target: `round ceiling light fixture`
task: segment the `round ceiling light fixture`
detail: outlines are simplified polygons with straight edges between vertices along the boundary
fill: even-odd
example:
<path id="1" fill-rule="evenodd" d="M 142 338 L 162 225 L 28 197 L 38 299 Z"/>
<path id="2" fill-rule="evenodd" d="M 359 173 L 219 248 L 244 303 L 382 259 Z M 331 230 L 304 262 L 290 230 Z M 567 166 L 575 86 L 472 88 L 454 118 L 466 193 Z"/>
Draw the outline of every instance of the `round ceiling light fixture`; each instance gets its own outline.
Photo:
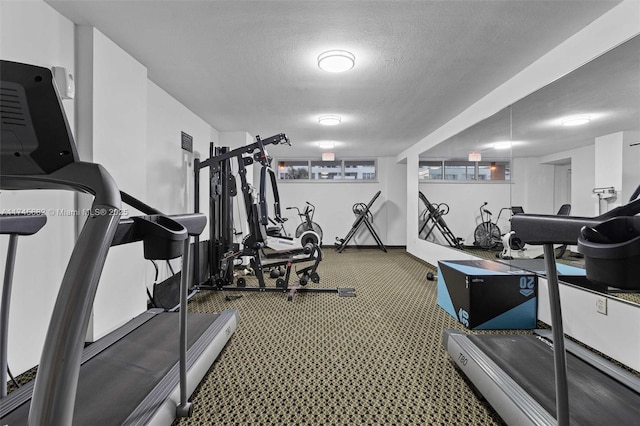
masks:
<path id="1" fill-rule="evenodd" d="M 327 51 L 319 55 L 317 59 L 318 67 L 325 71 L 333 73 L 338 73 L 347 71 L 353 68 L 355 64 L 355 55 L 350 52 L 342 50 L 330 50 L 332 51 Z"/>
<path id="2" fill-rule="evenodd" d="M 591 119 L 591 117 L 587 115 L 582 115 L 584 116 L 576 116 L 568 117 L 564 119 L 561 120 L 561 125 L 564 126 L 570 127 L 583 125 L 589 123 Z"/>
<path id="3" fill-rule="evenodd" d="M 512 147 L 512 142 L 510 141 L 502 141 L 500 142 L 495 142 L 492 146 L 493 148 L 498 150 L 509 149 Z"/>
<path id="4" fill-rule="evenodd" d="M 333 126 L 341 124 L 341 117 L 336 115 L 323 115 L 318 118 L 318 120 L 319 124 L 327 126 Z"/>
<path id="5" fill-rule="evenodd" d="M 316 144 L 322 149 L 334 149 L 336 144 L 332 141 L 321 141 Z"/>

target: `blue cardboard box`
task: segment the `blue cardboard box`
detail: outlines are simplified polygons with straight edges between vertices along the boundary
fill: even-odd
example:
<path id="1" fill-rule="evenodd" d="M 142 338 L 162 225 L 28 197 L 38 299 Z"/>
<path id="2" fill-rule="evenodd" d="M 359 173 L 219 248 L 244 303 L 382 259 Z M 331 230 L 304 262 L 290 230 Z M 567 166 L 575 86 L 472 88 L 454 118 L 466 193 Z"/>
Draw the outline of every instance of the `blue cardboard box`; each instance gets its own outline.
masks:
<path id="1" fill-rule="evenodd" d="M 480 330 L 505 329 L 532 329 L 536 327 L 537 317 L 537 275 L 519 267 L 487 260 L 465 260 L 461 261 L 438 261 L 437 304 L 468 328 Z"/>

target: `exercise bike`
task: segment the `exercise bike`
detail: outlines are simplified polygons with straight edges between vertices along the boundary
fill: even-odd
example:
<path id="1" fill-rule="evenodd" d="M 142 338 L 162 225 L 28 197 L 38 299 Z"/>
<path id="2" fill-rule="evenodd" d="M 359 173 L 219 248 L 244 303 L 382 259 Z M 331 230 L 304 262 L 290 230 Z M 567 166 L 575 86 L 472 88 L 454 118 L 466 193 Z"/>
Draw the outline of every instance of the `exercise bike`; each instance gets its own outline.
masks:
<path id="1" fill-rule="evenodd" d="M 296 247 L 304 247 L 310 244 L 317 246 L 321 246 L 322 237 L 323 233 L 321 228 L 317 223 L 313 222 L 313 218 L 315 211 L 315 206 L 307 201 L 304 209 L 302 213 L 298 207 L 287 207 L 286 210 L 296 210 L 298 215 L 301 219 L 301 223 L 297 227 L 295 231 L 295 237 L 290 237 L 286 231 L 284 225 L 288 218 L 278 217 L 274 219 L 268 218 L 271 223 L 276 226 L 270 228 L 267 233 L 268 237 L 267 246 L 272 249 L 284 250 Z M 269 273 L 270 278 L 277 278 L 285 276 L 286 268 L 282 266 L 270 268 Z"/>
<path id="2" fill-rule="evenodd" d="M 295 231 L 295 238 L 300 238 L 301 244 L 303 246 L 308 243 L 314 243 L 318 245 L 321 245 L 323 234 L 321 227 L 317 223 L 313 222 L 313 217 L 315 213 L 315 206 L 306 200 L 306 205 L 302 213 L 298 207 L 287 207 L 286 210 L 296 210 L 301 222 L 297 227 Z"/>
<path id="3" fill-rule="evenodd" d="M 489 210 L 484 208 L 489 202 L 485 202 L 479 207 L 481 222 L 475 229 L 474 234 L 474 245 L 484 249 L 494 249 L 502 244 L 501 231 L 497 224 L 503 211 L 511 208 L 502 208 L 495 222 L 491 222 L 492 214 Z"/>

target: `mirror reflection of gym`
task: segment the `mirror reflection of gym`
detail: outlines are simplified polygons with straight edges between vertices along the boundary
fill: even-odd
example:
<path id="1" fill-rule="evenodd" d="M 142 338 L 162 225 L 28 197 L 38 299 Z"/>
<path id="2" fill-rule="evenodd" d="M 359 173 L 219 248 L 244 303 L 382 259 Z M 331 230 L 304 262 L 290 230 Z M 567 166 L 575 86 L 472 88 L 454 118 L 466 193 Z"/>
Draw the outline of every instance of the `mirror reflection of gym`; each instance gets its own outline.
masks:
<path id="1" fill-rule="evenodd" d="M 511 112 L 509 107 L 476 125 L 450 138 L 421 155 L 419 162 L 419 238 L 431 242 L 463 250 L 475 249 L 488 250 L 495 249 L 500 242 L 500 234 L 508 231 L 510 214 L 504 210 L 510 206 L 511 160 Z"/>
<path id="2" fill-rule="evenodd" d="M 640 103 L 640 38 L 635 37 L 550 84 L 427 151 L 420 158 L 419 188 L 435 208 L 441 205 L 442 218 L 455 237 L 464 238 L 463 249 L 478 255 L 472 231 L 487 218 L 480 218 L 480 209 L 486 209 L 493 214 L 488 217 L 498 228 L 503 240 L 508 234 L 514 207 L 526 213 L 558 214 L 570 207 L 570 216 L 593 217 L 626 203 L 640 184 Z M 511 137 L 512 155 L 509 159 L 510 180 L 504 185 L 489 186 L 472 182 L 464 182 L 472 185 L 457 185 L 446 180 L 425 179 L 426 167 L 429 162 L 447 159 L 467 160 L 471 152 L 479 151 L 483 160 L 488 157 L 488 151 L 483 151 L 491 137 L 500 135 L 500 130 Z M 505 246 L 506 241 L 501 241 L 492 254 L 486 255 L 500 261 L 500 256 L 526 259 L 539 257 L 542 250 L 532 247 Z M 581 267 L 584 261 L 574 246 L 556 248 L 557 261 Z M 451 246 L 438 230 L 436 226 L 427 240 L 434 243 Z M 633 295 L 615 294 L 628 301 L 638 303 Z M 420 238 L 425 239 L 429 225 L 420 234 Z M 420 203 L 421 220 L 426 205 Z M 501 193 L 500 187 L 507 188 L 508 194 Z"/>
<path id="3" fill-rule="evenodd" d="M 533 213 L 555 213 L 565 204 L 570 204 L 572 216 L 594 217 L 606 213 L 619 206 L 627 204 L 640 184 L 640 96 L 640 37 L 635 37 L 512 105 L 514 139 L 528 142 L 514 148 L 514 169 L 527 168 L 529 174 L 542 181 L 538 192 L 525 197 L 522 193 L 512 192 L 512 200 L 526 206 Z M 569 246 L 562 256 L 556 251 L 557 262 L 583 268 L 584 261 L 576 246 Z M 617 297 L 632 303 L 640 302 L 639 296 L 609 288 L 604 290 L 609 297 Z M 538 198 L 544 210 L 531 210 L 538 205 L 531 202 Z M 538 155 L 533 157 L 531 147 L 536 147 Z M 552 193 L 542 193 L 545 184 Z"/>

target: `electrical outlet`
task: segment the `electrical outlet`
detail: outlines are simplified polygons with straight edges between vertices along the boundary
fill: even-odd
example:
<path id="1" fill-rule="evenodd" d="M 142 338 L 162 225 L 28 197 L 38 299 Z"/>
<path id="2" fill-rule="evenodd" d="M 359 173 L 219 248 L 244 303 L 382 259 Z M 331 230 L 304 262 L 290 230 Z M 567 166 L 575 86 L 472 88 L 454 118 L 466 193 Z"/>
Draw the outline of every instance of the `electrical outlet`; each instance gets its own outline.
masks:
<path id="1" fill-rule="evenodd" d="M 607 315 L 607 298 L 603 297 L 597 297 L 596 300 L 596 309 L 598 313 L 605 315 Z"/>

